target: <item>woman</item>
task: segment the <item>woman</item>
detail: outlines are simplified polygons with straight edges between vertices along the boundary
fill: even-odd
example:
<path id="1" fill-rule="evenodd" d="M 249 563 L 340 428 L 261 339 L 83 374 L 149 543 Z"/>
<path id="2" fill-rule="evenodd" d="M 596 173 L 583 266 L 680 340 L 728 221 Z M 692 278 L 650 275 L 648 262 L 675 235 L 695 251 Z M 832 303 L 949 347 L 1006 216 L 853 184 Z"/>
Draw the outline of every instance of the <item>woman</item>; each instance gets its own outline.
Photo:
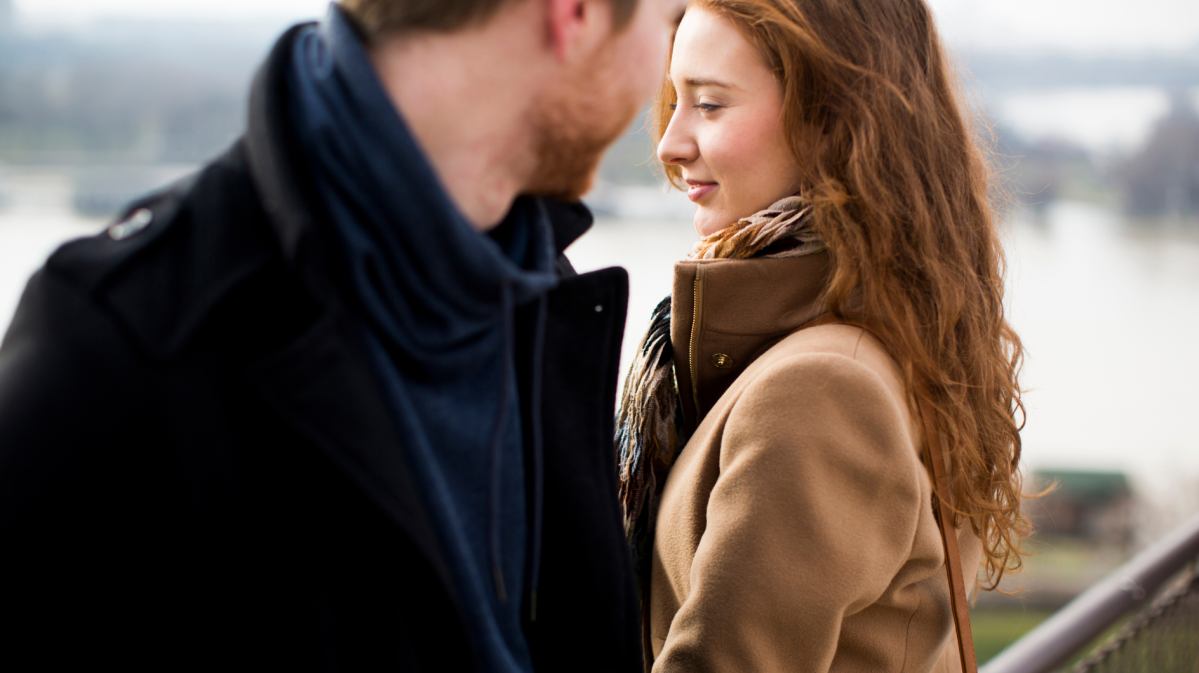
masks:
<path id="1" fill-rule="evenodd" d="M 618 431 L 625 520 L 642 574 L 647 660 L 655 671 L 931 671 L 973 666 L 958 650 L 951 607 L 962 610 L 981 560 L 988 589 L 1018 565 L 1021 532 L 1017 376 L 1022 350 L 1003 313 L 1002 256 L 989 199 L 989 170 L 957 99 L 929 9 L 919 0 L 694 0 L 677 31 L 669 74 L 658 103 L 658 155 L 669 177 L 698 205 L 694 224 L 702 238 L 690 256 L 676 266 L 673 299 L 659 306 L 625 386 Z M 966 576 L 955 607 L 945 560 L 959 558 Z M 931 450 L 941 457 L 942 490 L 935 491 Z M 942 538 L 938 509 L 951 525 Z"/>

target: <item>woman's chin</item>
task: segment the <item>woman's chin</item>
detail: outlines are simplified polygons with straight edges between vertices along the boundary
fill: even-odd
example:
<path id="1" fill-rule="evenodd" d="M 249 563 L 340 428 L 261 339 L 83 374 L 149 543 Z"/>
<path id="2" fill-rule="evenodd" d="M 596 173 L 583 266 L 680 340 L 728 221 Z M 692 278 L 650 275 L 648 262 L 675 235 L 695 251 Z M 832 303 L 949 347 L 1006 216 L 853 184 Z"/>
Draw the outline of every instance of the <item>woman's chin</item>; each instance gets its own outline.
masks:
<path id="1" fill-rule="evenodd" d="M 694 228 L 701 238 L 709 236 L 718 232 L 732 225 L 736 220 L 730 218 L 723 214 L 701 206 L 696 210 L 693 222 Z"/>

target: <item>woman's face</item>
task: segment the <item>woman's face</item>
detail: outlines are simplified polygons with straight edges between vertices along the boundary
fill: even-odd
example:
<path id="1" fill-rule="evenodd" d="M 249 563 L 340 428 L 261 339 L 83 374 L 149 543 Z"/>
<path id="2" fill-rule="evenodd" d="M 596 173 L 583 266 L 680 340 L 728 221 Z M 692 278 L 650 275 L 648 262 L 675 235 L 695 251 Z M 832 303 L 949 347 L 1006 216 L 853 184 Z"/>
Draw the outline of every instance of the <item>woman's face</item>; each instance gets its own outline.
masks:
<path id="1" fill-rule="evenodd" d="M 715 233 L 799 190 L 799 169 L 782 128 L 782 88 L 763 61 L 757 50 L 729 20 L 705 10 L 690 8 L 679 26 L 674 45 L 669 76 L 678 94 L 677 105 L 656 153 L 662 162 L 679 166 L 688 188 L 688 197 L 699 206 L 693 223 L 701 237 Z"/>

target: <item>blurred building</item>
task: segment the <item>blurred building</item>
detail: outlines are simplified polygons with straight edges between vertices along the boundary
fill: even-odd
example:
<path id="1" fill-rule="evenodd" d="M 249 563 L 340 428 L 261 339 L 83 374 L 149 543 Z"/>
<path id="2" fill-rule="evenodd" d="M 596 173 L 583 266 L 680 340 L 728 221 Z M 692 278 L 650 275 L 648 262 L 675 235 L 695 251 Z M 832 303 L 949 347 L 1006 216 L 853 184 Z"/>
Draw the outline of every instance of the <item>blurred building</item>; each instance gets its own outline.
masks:
<path id="1" fill-rule="evenodd" d="M 1055 611 L 1127 561 L 1134 550 L 1137 500 L 1127 475 L 1122 472 L 1073 470 L 1045 470 L 1033 472 L 1025 486 L 1025 493 L 1037 493 L 1053 487 L 1049 493 L 1039 498 L 1025 499 L 1023 509 L 1033 526 L 1033 536 L 1022 545 L 1024 566 L 1021 572 L 1005 574 L 1000 592 L 980 592 L 975 606 L 986 609 Z"/>
<path id="2" fill-rule="evenodd" d="M 1079 542 L 1124 549 L 1133 542 L 1133 493 L 1126 475 L 1121 472 L 1081 471 L 1064 471 L 1038 471 L 1033 474 L 1034 489 L 1040 490 L 1053 485 L 1053 490 L 1045 496 L 1027 501 L 1026 506 L 1036 537 L 1041 540 L 1067 539 Z"/>

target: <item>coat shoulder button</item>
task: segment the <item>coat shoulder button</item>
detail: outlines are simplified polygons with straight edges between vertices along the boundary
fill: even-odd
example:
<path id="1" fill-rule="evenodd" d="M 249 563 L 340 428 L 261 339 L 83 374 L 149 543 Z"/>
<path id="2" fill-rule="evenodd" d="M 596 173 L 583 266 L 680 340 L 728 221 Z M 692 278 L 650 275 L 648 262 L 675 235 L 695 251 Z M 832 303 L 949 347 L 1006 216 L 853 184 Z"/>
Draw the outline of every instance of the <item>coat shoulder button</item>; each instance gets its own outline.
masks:
<path id="1" fill-rule="evenodd" d="M 720 369 L 724 369 L 731 368 L 734 363 L 733 359 L 729 356 L 721 353 L 712 355 L 711 360 L 712 365 Z"/>
<path id="2" fill-rule="evenodd" d="M 152 223 L 154 217 L 152 211 L 145 208 L 141 208 L 136 210 L 123 220 L 112 225 L 106 230 L 110 238 L 115 241 L 120 241 L 130 237 L 140 232 Z"/>

